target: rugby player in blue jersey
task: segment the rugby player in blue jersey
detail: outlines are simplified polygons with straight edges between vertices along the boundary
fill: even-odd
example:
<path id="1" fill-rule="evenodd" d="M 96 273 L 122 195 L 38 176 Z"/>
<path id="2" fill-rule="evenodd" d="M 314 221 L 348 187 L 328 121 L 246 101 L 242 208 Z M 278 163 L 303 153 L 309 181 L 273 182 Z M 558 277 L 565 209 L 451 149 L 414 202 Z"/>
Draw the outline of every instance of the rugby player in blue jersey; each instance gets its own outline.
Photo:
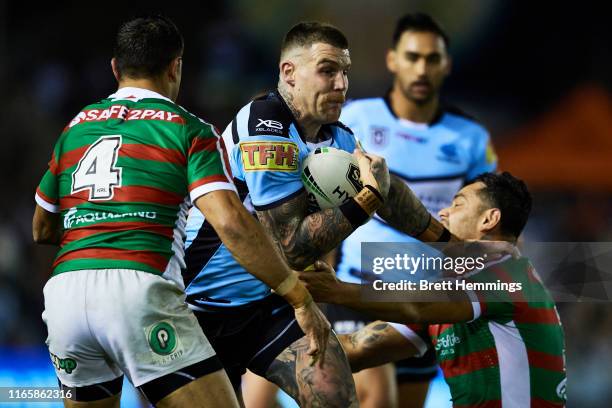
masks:
<path id="1" fill-rule="evenodd" d="M 389 176 L 384 160 L 357 152 L 363 186 L 357 195 L 337 208 L 312 212 L 301 179 L 300 162 L 319 146 L 331 146 L 351 152 L 357 147 L 352 132 L 338 121 L 348 85 L 347 74 L 350 64 L 347 40 L 339 30 L 330 25 L 318 23 L 299 23 L 288 32 L 281 47 L 278 89 L 250 102 L 238 112 L 223 134 L 223 141 L 230 153 L 229 162 L 239 194 L 245 205 L 256 214 L 290 264 L 296 269 L 304 269 L 335 247 L 382 206 L 389 188 Z M 345 407 L 357 406 L 354 384 L 346 357 L 336 337 L 330 335 L 324 359 L 315 364 L 308 353 L 309 343 L 295 319 L 293 308 L 281 296 L 283 291 L 278 289 L 272 294 L 269 287 L 242 267 L 222 242 L 208 221 L 196 208 L 190 212 L 187 228 L 186 255 L 187 269 L 183 276 L 186 284 L 187 301 L 222 362 L 236 390 L 240 392 L 240 377 L 247 369 L 279 385 L 302 406 Z M 378 180 L 371 174 L 378 170 Z M 261 253 L 263 259 L 271 254 Z"/>
<path id="2" fill-rule="evenodd" d="M 487 130 L 473 119 L 440 99 L 440 90 L 451 69 L 451 58 L 448 52 L 449 38 L 439 25 L 428 15 L 417 13 L 405 15 L 398 20 L 393 36 L 392 46 L 387 53 L 387 68 L 394 76 L 392 88 L 383 96 L 351 101 L 343 109 L 340 120 L 351 128 L 367 152 L 384 157 L 395 182 L 401 181 L 407 183 L 415 194 L 433 216 L 450 205 L 454 195 L 466 183 L 482 173 L 496 170 L 496 160 Z M 354 376 L 361 407 L 379 406 L 423 407 L 430 381 L 437 373 L 434 353 L 430 351 L 425 356 L 398 362 L 395 367 L 388 365 L 364 370 Z M 345 240 L 336 258 L 338 279 L 358 284 L 361 280 L 361 243 L 366 241 L 383 242 L 417 242 L 415 239 L 391 227 L 377 216 Z M 349 309 L 330 305 L 326 313 L 337 334 L 349 333 L 359 329 L 371 321 L 368 317 Z M 400 401 L 395 400 L 396 381 Z"/>

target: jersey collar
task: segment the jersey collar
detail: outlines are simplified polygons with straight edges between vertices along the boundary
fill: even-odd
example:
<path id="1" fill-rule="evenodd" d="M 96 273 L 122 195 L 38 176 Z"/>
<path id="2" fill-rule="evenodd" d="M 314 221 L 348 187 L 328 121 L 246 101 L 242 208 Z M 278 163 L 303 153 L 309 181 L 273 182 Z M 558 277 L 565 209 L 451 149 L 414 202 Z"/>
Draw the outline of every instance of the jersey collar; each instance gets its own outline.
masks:
<path id="1" fill-rule="evenodd" d="M 389 112 L 395 119 L 399 120 L 403 123 L 407 122 L 408 127 L 411 124 L 422 125 L 424 124 L 417 124 L 408 120 L 400 118 L 397 116 L 392 107 L 390 99 L 391 88 L 387 90 L 387 91 L 382 98 Z M 445 112 L 443 108 L 442 103 L 440 103 L 436 112 L 431 122 L 423 125 L 430 127 L 433 126 L 442 120 Z"/>
<path id="2" fill-rule="evenodd" d="M 170 99 L 158 93 L 145 88 L 129 87 L 124 87 L 119 89 L 114 93 L 109 96 L 109 99 L 118 100 L 129 100 L 135 102 L 142 99 L 148 98 L 165 100 L 173 103 Z"/>

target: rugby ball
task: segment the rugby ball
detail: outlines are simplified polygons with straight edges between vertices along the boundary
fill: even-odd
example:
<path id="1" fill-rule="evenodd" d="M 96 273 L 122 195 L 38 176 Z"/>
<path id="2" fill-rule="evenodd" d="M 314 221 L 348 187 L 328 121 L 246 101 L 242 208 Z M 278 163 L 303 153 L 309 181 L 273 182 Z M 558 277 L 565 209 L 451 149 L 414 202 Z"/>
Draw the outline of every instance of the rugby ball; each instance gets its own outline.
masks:
<path id="1" fill-rule="evenodd" d="M 331 147 L 319 147 L 307 156 L 302 164 L 301 173 L 302 182 L 308 194 L 310 211 L 315 211 L 337 207 L 351 198 L 363 188 L 360 178 L 359 168 L 356 160 L 353 155 L 343 150 Z"/>

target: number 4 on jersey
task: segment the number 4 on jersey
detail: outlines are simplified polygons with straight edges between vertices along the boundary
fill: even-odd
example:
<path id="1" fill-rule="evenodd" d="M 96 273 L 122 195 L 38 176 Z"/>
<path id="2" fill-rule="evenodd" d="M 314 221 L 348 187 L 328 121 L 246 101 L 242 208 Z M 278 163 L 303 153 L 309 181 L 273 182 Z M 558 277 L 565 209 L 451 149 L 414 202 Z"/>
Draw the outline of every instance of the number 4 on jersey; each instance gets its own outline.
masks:
<path id="1" fill-rule="evenodd" d="M 121 167 L 116 167 L 116 163 L 118 156 L 118 151 L 122 143 L 121 135 L 110 135 L 101 137 L 89 147 L 78 163 L 76 170 L 72 174 L 72 193 L 84 190 L 89 189 L 89 200 L 109 200 L 113 198 L 114 192 L 114 187 L 121 187 Z"/>

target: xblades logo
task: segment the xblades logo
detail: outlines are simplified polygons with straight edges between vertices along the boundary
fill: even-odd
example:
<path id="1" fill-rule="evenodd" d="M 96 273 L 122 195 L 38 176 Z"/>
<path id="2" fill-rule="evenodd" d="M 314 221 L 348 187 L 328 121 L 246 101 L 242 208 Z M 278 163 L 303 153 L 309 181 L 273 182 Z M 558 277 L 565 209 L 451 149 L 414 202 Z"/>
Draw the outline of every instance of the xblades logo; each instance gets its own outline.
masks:
<path id="1" fill-rule="evenodd" d="M 266 120 L 258 119 L 259 122 L 256 126 L 257 128 L 264 127 L 276 129 L 280 130 L 284 129 L 282 123 L 277 121 L 271 120 Z"/>

